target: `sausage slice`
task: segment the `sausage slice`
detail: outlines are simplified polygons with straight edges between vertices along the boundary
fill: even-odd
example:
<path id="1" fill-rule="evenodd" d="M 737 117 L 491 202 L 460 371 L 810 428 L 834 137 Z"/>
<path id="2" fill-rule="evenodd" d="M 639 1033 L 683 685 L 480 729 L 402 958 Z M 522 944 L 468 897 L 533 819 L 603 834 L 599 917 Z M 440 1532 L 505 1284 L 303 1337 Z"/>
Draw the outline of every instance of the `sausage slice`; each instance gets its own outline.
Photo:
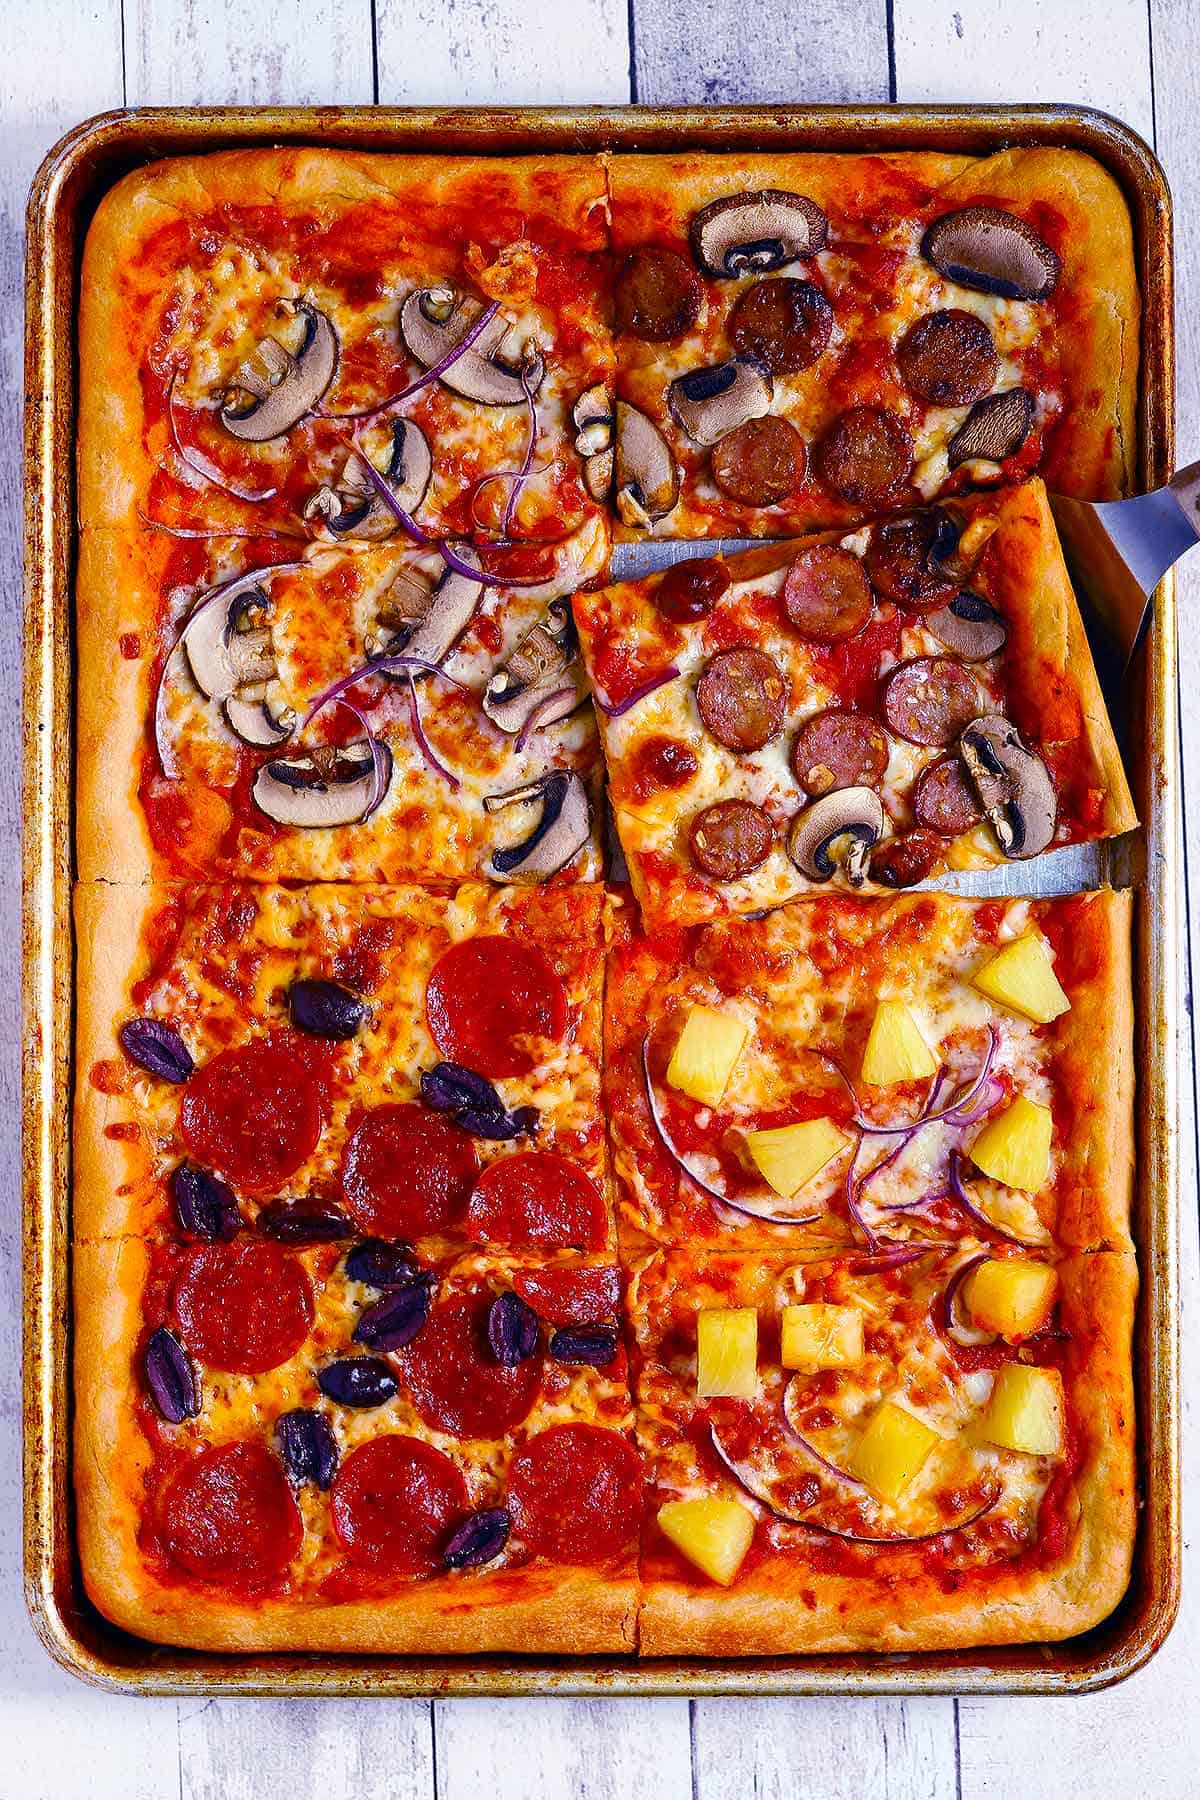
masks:
<path id="1" fill-rule="evenodd" d="M 800 372 L 815 363 L 829 343 L 834 317 L 831 303 L 812 282 L 788 277 L 777 277 L 758 281 L 743 292 L 730 313 L 729 331 L 738 352 L 754 356 L 775 376 Z"/>
<path id="2" fill-rule="evenodd" d="M 928 404 L 947 407 L 970 406 L 990 392 L 999 371 L 999 360 L 990 331 L 981 319 L 959 308 L 934 312 L 918 321 L 898 344 L 896 354 L 901 377 L 909 391 Z"/>
<path id="3" fill-rule="evenodd" d="M 749 506 L 774 505 L 788 496 L 803 481 L 807 465 L 807 447 L 801 434 L 786 420 L 772 414 L 747 420 L 721 439 L 713 448 L 711 462 L 713 479 L 720 490 L 728 496 Z"/>
<path id="4" fill-rule="evenodd" d="M 823 481 L 836 493 L 853 505 L 884 504 L 907 479 L 913 464 L 913 442 L 905 426 L 895 415 L 877 407 L 862 406 L 846 410 L 837 418 L 817 448 L 817 465 Z"/>
<path id="5" fill-rule="evenodd" d="M 885 775 L 889 758 L 889 742 L 881 725 L 865 715 L 840 709 L 828 709 L 811 716 L 801 724 L 793 745 L 791 763 L 797 782 L 813 798 L 847 787 L 877 787 Z"/>
<path id="6" fill-rule="evenodd" d="M 915 787 L 913 801 L 914 813 L 920 825 L 943 836 L 956 837 L 973 829 L 981 820 L 983 815 L 973 788 L 958 757 L 945 757 L 927 766 L 921 773 Z"/>
<path id="7" fill-rule="evenodd" d="M 784 721 L 787 698 L 787 681 L 772 657 L 751 646 L 738 646 L 712 656 L 696 688 L 697 706 L 705 726 L 718 743 L 741 753 L 760 749 L 780 732 Z"/>
<path id="8" fill-rule="evenodd" d="M 801 551 L 789 568 L 783 588 L 783 606 L 789 621 L 802 635 L 820 642 L 834 642 L 853 636 L 867 625 L 873 609 L 872 593 L 860 559 L 837 544 L 815 544 Z"/>
<path id="9" fill-rule="evenodd" d="M 689 845 L 692 858 L 697 867 L 715 880 L 723 882 L 734 881 L 750 873 L 764 862 L 772 847 L 773 831 L 770 819 L 760 807 L 740 798 L 715 803 L 695 815 L 689 831 Z"/>
<path id="10" fill-rule="evenodd" d="M 864 560 L 867 575 L 877 593 L 905 610 L 920 613 L 946 606 L 957 594 L 960 583 L 943 567 L 943 559 L 952 554 L 958 540 L 958 529 L 951 517 L 935 507 L 909 514 L 873 527 Z"/>
<path id="11" fill-rule="evenodd" d="M 981 713 L 980 697 L 975 681 L 961 664 L 946 657 L 918 658 L 899 664 L 888 678 L 883 697 L 884 711 L 888 724 L 896 734 L 918 745 L 942 747 L 954 741 L 965 726 Z"/>
<path id="12" fill-rule="evenodd" d="M 615 308 L 617 330 L 653 342 L 673 341 L 685 335 L 696 321 L 700 310 L 703 289 L 697 274 L 683 257 L 667 249 L 648 246 L 632 251 L 618 272 L 615 285 Z"/>

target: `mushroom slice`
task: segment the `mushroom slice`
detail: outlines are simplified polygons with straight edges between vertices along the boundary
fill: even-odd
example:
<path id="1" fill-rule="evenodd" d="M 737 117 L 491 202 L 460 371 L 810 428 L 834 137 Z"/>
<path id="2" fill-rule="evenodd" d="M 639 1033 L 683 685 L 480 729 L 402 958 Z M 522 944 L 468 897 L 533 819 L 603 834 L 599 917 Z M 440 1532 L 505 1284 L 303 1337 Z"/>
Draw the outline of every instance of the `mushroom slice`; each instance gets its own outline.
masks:
<path id="1" fill-rule="evenodd" d="M 259 585 L 260 571 L 230 585 L 219 603 L 209 595 L 201 595 L 180 638 L 194 682 L 206 698 L 222 703 L 243 685 L 271 680 L 276 672 L 269 629 L 257 622 L 268 610 L 271 602 L 265 590 Z"/>
<path id="2" fill-rule="evenodd" d="M 567 866 L 587 842 L 590 829 L 590 804 L 582 779 L 572 771 L 557 769 L 506 793 L 484 797 L 483 806 L 489 815 L 515 805 L 541 805 L 538 820 L 529 835 L 510 847 L 494 850 L 485 871 L 493 880 L 522 883 L 540 883 Z"/>
<path id="3" fill-rule="evenodd" d="M 368 644 L 368 654 L 394 655 L 404 653 L 431 663 L 442 663 L 471 622 L 483 591 L 482 584 L 447 566 L 436 583 L 430 584 L 414 571 L 401 571 L 378 614 L 379 622 L 391 630 L 391 636 L 380 644 Z M 474 551 L 462 546 L 457 552 L 459 559 L 476 567 L 478 560 Z"/>
<path id="4" fill-rule="evenodd" d="M 947 446 L 949 465 L 952 470 L 969 460 L 981 459 L 999 463 L 1019 450 L 1027 438 L 1033 422 L 1034 402 L 1028 391 L 1021 387 L 987 396 L 974 406 Z"/>
<path id="5" fill-rule="evenodd" d="M 270 760 L 257 772 L 251 791 L 254 802 L 265 815 L 279 823 L 301 828 L 328 828 L 356 823 L 366 818 L 382 800 L 390 784 L 393 763 L 389 748 L 380 740 L 361 739 L 344 746 L 325 745 Z"/>
<path id="6" fill-rule="evenodd" d="M 243 741 L 258 748 L 274 748 L 289 738 L 295 727 L 296 715 L 289 706 L 274 706 L 264 683 L 264 690 L 261 697 L 257 698 L 234 694 L 224 701 L 222 710 L 228 727 Z"/>
<path id="7" fill-rule="evenodd" d="M 860 886 L 865 879 L 869 852 L 883 835 L 885 819 L 882 803 L 877 793 L 869 787 L 855 786 L 833 791 L 801 811 L 792 822 L 787 839 L 788 853 L 796 867 L 812 881 L 830 880 L 840 866 L 852 886 Z"/>
<path id="8" fill-rule="evenodd" d="M 294 354 L 270 337 L 261 341 L 254 353 L 239 366 L 219 411 L 221 422 L 234 438 L 250 442 L 264 442 L 284 435 L 315 407 L 333 379 L 337 364 L 339 340 L 329 319 L 308 301 L 296 301 L 292 308 L 305 321 L 302 342 Z M 250 396 L 248 404 L 236 405 L 228 395 L 240 393 Z"/>
<path id="9" fill-rule="evenodd" d="M 947 605 L 926 616 L 924 623 L 939 642 L 967 662 L 981 661 L 999 652 L 1007 641 L 1008 627 L 1002 615 L 986 599 L 970 590 L 963 590 Z"/>
<path id="10" fill-rule="evenodd" d="M 1057 817 L 1057 796 L 1051 775 L 1041 759 L 1025 747 L 1015 726 L 1004 717 L 989 715 L 973 721 L 961 733 L 958 747 L 972 784 L 1006 858 L 1031 858 L 1046 849 L 1053 839 Z"/>
<path id="11" fill-rule="evenodd" d="M 795 261 L 810 258 L 823 248 L 828 236 L 828 219 L 819 206 L 808 197 L 784 190 L 768 189 L 725 196 L 710 203 L 693 217 L 688 233 L 694 259 L 703 272 L 719 280 L 775 270 Z"/>
<path id="12" fill-rule="evenodd" d="M 514 368 L 501 355 L 502 344 L 511 329 L 508 321 L 498 313 L 469 348 L 456 357 L 438 377 L 442 384 L 464 398 L 488 405 L 507 406 L 521 404 L 540 387 L 546 371 L 543 358 L 533 341 L 525 345 L 519 367 Z M 455 346 L 470 329 L 482 310 L 480 302 L 449 287 L 414 289 L 401 305 L 400 328 L 407 350 L 428 369 L 452 354 Z"/>
<path id="13" fill-rule="evenodd" d="M 615 457 L 614 451 L 610 448 L 588 457 L 584 464 L 583 474 L 585 486 L 591 498 L 599 503 L 605 502 L 611 494 L 614 479 Z"/>
<path id="14" fill-rule="evenodd" d="M 1011 299 L 1036 300 L 1045 298 L 1056 286 L 1061 266 L 1059 257 L 1028 224 L 1014 215 L 994 206 L 975 205 L 942 215 L 927 229 L 922 244 L 922 254 L 947 279 L 972 290 Z"/>
<path id="15" fill-rule="evenodd" d="M 321 486 L 304 506 L 304 518 L 322 517 L 333 536 L 374 542 L 394 534 L 398 522 L 362 469 L 359 451 L 346 458 L 339 486 Z M 380 470 L 401 509 L 411 514 L 416 511 L 424 497 L 432 474 L 432 458 L 427 440 L 418 425 L 400 418 L 391 422 L 392 442 L 385 467 Z"/>
<path id="16" fill-rule="evenodd" d="M 586 692 L 585 678 L 577 653 L 570 601 L 560 597 L 549 604 L 544 621 L 537 621 L 519 642 L 508 659 L 488 680 L 482 698 L 483 711 L 499 729 L 510 735 L 518 734 L 536 711 L 540 727 L 565 719 L 582 701 Z M 558 696 L 553 707 L 547 705 L 553 696 Z"/>
<path id="17" fill-rule="evenodd" d="M 612 441 L 613 417 L 612 401 L 605 386 L 601 383 L 593 386 L 580 395 L 573 406 L 573 418 L 577 431 L 575 446 L 580 455 L 586 458 L 608 449 Z"/>
<path id="18" fill-rule="evenodd" d="M 682 430 L 697 443 L 711 446 L 748 420 L 769 412 L 773 393 L 772 379 L 752 357 L 737 357 L 720 364 L 691 371 L 675 379 L 668 388 L 668 404 L 673 417 Z"/>
<path id="19" fill-rule="evenodd" d="M 626 402 L 617 401 L 615 407 L 615 468 L 616 506 L 619 516 L 626 525 L 645 529 L 654 521 L 670 512 L 678 500 L 680 484 L 680 470 L 662 433 L 647 415 Z"/>

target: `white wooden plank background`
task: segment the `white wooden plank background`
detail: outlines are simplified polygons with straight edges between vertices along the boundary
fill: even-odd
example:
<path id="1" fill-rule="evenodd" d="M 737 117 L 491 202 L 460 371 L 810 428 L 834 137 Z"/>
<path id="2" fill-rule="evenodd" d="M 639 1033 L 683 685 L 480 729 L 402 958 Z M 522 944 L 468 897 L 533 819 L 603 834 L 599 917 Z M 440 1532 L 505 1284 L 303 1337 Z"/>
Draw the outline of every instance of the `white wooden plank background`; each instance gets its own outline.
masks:
<path id="1" fill-rule="evenodd" d="M 1159 147 L 1175 190 L 1179 228 L 1180 457 L 1200 456 L 1200 147 L 1195 122 L 1200 111 L 1199 0 L 859 0 L 489 0 L 118 0 L 8 0 L 0 97 L 0 684 L 16 692 L 20 609 L 18 448 L 21 225 L 25 191 L 41 154 L 69 123 L 121 102 L 420 101 L 1075 100 L 1120 114 Z M 0 998 L 0 1561 L 0 1795 L 30 1799 L 331 1800 L 386 1792 L 392 1800 L 565 1799 L 761 1800 L 1062 1800 L 1103 1795 L 1182 1800 L 1200 1789 L 1185 1726 L 1200 1696 L 1200 1604 L 1185 1587 L 1184 1616 L 1162 1655 L 1121 1689 L 1085 1701 L 695 1702 L 141 1702 L 92 1693 L 55 1671 L 36 1645 L 22 1609 L 19 1581 L 19 1229 L 16 1168 L 17 999 L 11 982 Z M 15 718 L 0 724 L 0 942 L 17 943 L 18 792 Z M 1198 1316 L 1196 1164 L 1190 1027 L 1184 1045 L 1184 1318 Z M 1183 694 L 1200 694 L 1200 567 L 1181 581 Z M 1200 816 L 1200 714 L 1193 705 L 1181 718 L 1193 816 Z M 1200 1483 L 1200 1425 L 1187 1430 L 1185 1474 Z M 1200 860 L 1196 861 L 1192 949 L 1200 952 Z M 1200 1351 L 1187 1352 L 1185 1394 L 1200 1380 Z"/>

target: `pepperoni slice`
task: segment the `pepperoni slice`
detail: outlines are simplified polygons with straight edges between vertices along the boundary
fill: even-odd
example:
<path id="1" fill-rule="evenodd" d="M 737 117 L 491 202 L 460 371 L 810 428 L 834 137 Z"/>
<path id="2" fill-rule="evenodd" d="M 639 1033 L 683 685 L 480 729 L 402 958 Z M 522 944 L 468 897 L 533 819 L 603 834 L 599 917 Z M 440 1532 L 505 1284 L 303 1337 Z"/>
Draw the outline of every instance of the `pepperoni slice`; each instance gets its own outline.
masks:
<path id="1" fill-rule="evenodd" d="M 883 779 L 889 761 L 890 747 L 886 733 L 876 721 L 862 714 L 839 709 L 829 709 L 811 716 L 800 725 L 792 750 L 792 769 L 798 783 L 814 798 L 839 789 L 855 786 L 877 787 Z"/>
<path id="2" fill-rule="evenodd" d="M 447 1454 L 416 1438 L 389 1433 L 360 1445 L 342 1461 L 331 1490 L 332 1521 L 338 1539 L 352 1562 L 376 1572 L 397 1575 L 429 1574 L 440 1566 L 439 1550 L 452 1524 L 468 1510 L 468 1492 L 461 1472 Z"/>
<path id="3" fill-rule="evenodd" d="M 780 503 L 803 482 L 807 465 L 807 449 L 804 438 L 787 420 L 770 414 L 746 420 L 719 440 L 712 450 L 711 469 L 714 482 L 724 494 L 746 505 L 760 507 Z"/>
<path id="4" fill-rule="evenodd" d="M 908 887 L 930 875 L 943 856 L 944 848 L 941 839 L 931 832 L 919 829 L 886 840 L 873 851 L 870 863 L 870 877 L 881 885 L 893 888 Z"/>
<path id="5" fill-rule="evenodd" d="M 943 566 L 943 559 L 952 553 L 958 538 L 957 526 L 947 513 L 932 507 L 874 527 L 864 559 L 869 581 L 880 595 L 908 611 L 922 613 L 946 605 L 958 591 L 959 584 Z"/>
<path id="6" fill-rule="evenodd" d="M 258 1038 L 242 1046 L 220 1052 L 191 1078 L 180 1103 L 179 1130 L 192 1157 L 200 1164 L 216 1170 L 250 1193 L 274 1190 L 298 1170 L 317 1145 L 322 1123 L 320 1096 L 315 1082 L 299 1061 L 283 1049 Z"/>
<path id="7" fill-rule="evenodd" d="M 255 1591 L 278 1581 L 302 1546 L 302 1522 L 282 1468 L 260 1442 L 240 1441 L 206 1449 L 183 1466 L 166 1490 L 162 1505 L 163 1538 L 170 1559 L 197 1579 L 231 1588 Z"/>
<path id="8" fill-rule="evenodd" d="M 751 355 L 776 376 L 799 372 L 811 366 L 828 346 L 833 326 L 833 309 L 826 297 L 812 282 L 788 277 L 776 277 L 757 281 L 743 292 L 730 313 L 729 331 L 738 352 Z"/>
<path id="9" fill-rule="evenodd" d="M 556 1562 L 592 1565 L 612 1562 L 631 1553 L 636 1544 L 643 1504 L 643 1471 L 637 1452 L 625 1438 L 613 1430 L 587 1424 L 555 1425 L 532 1438 L 513 1460 L 509 1474 L 508 1497 L 515 1536 L 530 1553 Z"/>
<path id="10" fill-rule="evenodd" d="M 615 308 L 617 330 L 653 342 L 672 341 L 686 334 L 698 318 L 704 289 L 695 271 L 681 255 L 664 248 L 649 246 L 632 251 L 618 272 L 615 284 Z"/>
<path id="11" fill-rule="evenodd" d="M 908 478 L 913 462 L 913 442 L 906 428 L 897 416 L 878 407 L 860 406 L 840 414 L 816 450 L 818 467 L 823 480 L 836 493 L 853 505 L 885 503 Z"/>
<path id="12" fill-rule="evenodd" d="M 790 623 L 803 635 L 820 642 L 830 643 L 854 636 L 868 624 L 873 610 L 873 597 L 861 560 L 839 544 L 815 544 L 800 552 L 789 567 L 783 589 L 783 606 Z"/>
<path id="13" fill-rule="evenodd" d="M 525 1074 L 534 1068 L 538 1053 L 526 1039 L 561 1040 L 567 1024 L 567 1004 L 562 982 L 540 949 L 500 936 L 479 936 L 454 945 L 442 955 L 431 974 L 426 991 L 426 1011 L 430 1032 L 443 1055 L 493 1080 Z"/>
<path id="14" fill-rule="evenodd" d="M 682 741 L 665 734 L 654 734 L 641 742 L 636 748 L 631 759 L 630 774 L 631 788 L 636 798 L 645 799 L 662 790 L 675 790 L 686 786 L 699 774 L 699 763 L 692 749 Z"/>
<path id="15" fill-rule="evenodd" d="M 691 623 L 707 616 L 732 583 L 724 562 L 718 556 L 690 559 L 674 564 L 665 571 L 654 590 L 653 598 L 658 611 L 671 622 L 680 624 Z"/>
<path id="16" fill-rule="evenodd" d="M 475 1187 L 468 1206 L 468 1231 L 473 1241 L 501 1244 L 509 1248 L 602 1248 L 608 1235 L 605 1201 L 595 1182 L 578 1165 L 553 1152 L 535 1151 L 503 1158 L 486 1168 Z"/>
<path id="17" fill-rule="evenodd" d="M 203 1363 L 220 1371 L 250 1374 L 272 1370 L 293 1357 L 309 1335 L 313 1318 L 313 1293 L 304 1265 L 273 1241 L 246 1237 L 229 1243 L 215 1243 L 193 1251 L 174 1289 L 174 1308 L 184 1346 Z"/>
<path id="18" fill-rule="evenodd" d="M 514 1272 L 513 1285 L 518 1295 L 542 1318 L 554 1324 L 587 1324 L 603 1321 L 615 1314 L 620 1303 L 621 1283 L 620 1271 L 614 1266 L 579 1268 L 536 1268 Z"/>
<path id="19" fill-rule="evenodd" d="M 725 747 L 740 752 L 759 750 L 783 728 L 788 688 L 783 674 L 771 656 L 753 646 L 738 646 L 713 655 L 697 685 L 696 700 L 701 717 L 710 734 Z"/>
<path id="20" fill-rule="evenodd" d="M 972 787 L 958 757 L 945 757 L 927 766 L 918 777 L 913 800 L 914 813 L 920 825 L 944 836 L 955 837 L 971 830 L 981 821 L 982 814 Z"/>
<path id="21" fill-rule="evenodd" d="M 774 834 L 771 820 L 761 807 L 745 800 L 732 799 L 715 803 L 696 814 L 689 829 L 689 845 L 693 863 L 706 874 L 720 882 L 734 881 L 750 873 L 765 861 L 771 850 Z"/>
<path id="22" fill-rule="evenodd" d="M 473 1139 L 450 1119 L 413 1102 L 378 1106 L 364 1115 L 344 1145 L 341 1166 L 341 1191 L 355 1223 L 365 1235 L 408 1240 L 429 1233 L 453 1229 L 460 1223 L 479 1167 Z"/>
<path id="23" fill-rule="evenodd" d="M 954 741 L 965 726 L 980 713 L 978 686 L 963 665 L 946 657 L 916 658 L 898 665 L 887 679 L 883 700 L 885 716 L 894 733 L 916 744 L 942 747 Z"/>
<path id="24" fill-rule="evenodd" d="M 487 1339 L 488 1314 L 494 1295 L 484 1287 L 447 1299 L 433 1308 L 422 1333 L 392 1359 L 406 1382 L 416 1408 L 427 1424 L 456 1438 L 500 1438 L 516 1428 L 528 1414 L 542 1390 L 542 1359 L 537 1354 L 513 1366 L 499 1364 Z"/>
<path id="25" fill-rule="evenodd" d="M 904 385 L 920 399 L 934 406 L 969 406 L 990 392 L 999 370 L 999 361 L 990 331 L 980 318 L 959 308 L 934 312 L 913 325 L 896 348 L 897 362 Z"/>

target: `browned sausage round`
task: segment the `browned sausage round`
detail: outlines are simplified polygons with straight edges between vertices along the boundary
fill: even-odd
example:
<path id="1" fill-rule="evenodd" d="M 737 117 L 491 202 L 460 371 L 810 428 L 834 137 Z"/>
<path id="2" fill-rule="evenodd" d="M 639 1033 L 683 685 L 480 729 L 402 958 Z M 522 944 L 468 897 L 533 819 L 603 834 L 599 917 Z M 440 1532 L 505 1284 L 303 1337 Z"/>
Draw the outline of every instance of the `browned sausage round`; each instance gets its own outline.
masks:
<path id="1" fill-rule="evenodd" d="M 800 433 L 784 418 L 768 415 L 749 419 L 722 438 L 713 448 L 711 462 L 713 479 L 724 494 L 749 506 L 765 506 L 778 503 L 802 483 L 807 465 L 807 447 Z"/>
<path id="2" fill-rule="evenodd" d="M 815 544 L 801 551 L 790 565 L 783 588 L 783 606 L 790 623 L 803 635 L 820 642 L 834 642 L 854 635 L 867 625 L 873 608 L 872 593 L 860 559 L 836 544 Z"/>
<path id="3" fill-rule="evenodd" d="M 906 834 L 886 839 L 871 853 L 870 874 L 873 881 L 885 886 L 897 888 L 910 886 L 930 875 L 943 856 L 944 848 L 938 836 L 931 832 L 918 829 Z"/>
<path id="4" fill-rule="evenodd" d="M 723 561 L 715 556 L 681 561 L 666 570 L 654 591 L 653 598 L 658 611 L 671 622 L 679 624 L 694 622 L 707 616 L 731 584 L 730 577 Z"/>
<path id="5" fill-rule="evenodd" d="M 840 414 L 817 448 L 817 463 L 822 478 L 831 489 L 852 504 L 880 504 L 888 500 L 907 479 L 913 463 L 913 443 L 906 428 L 897 416 L 879 408 L 861 405 Z"/>
<path id="6" fill-rule="evenodd" d="M 761 865 L 770 852 L 773 840 L 772 822 L 761 808 L 745 800 L 733 799 L 715 803 L 696 814 L 689 830 L 689 844 L 693 861 L 704 873 L 721 882 L 737 880 Z"/>
<path id="7" fill-rule="evenodd" d="M 972 787 L 958 757 L 945 757 L 927 766 L 918 777 L 913 799 L 914 813 L 920 825 L 944 836 L 955 837 L 969 831 L 980 822 L 982 814 Z"/>
<path id="8" fill-rule="evenodd" d="M 873 527 L 865 556 L 865 571 L 878 594 L 908 611 L 923 612 L 948 604 L 960 586 L 942 565 L 941 559 L 952 553 L 958 538 L 958 528 L 948 514 L 935 507 L 918 511 Z"/>
<path id="9" fill-rule="evenodd" d="M 883 698 L 885 716 L 893 732 L 909 741 L 926 746 L 944 746 L 956 739 L 965 725 L 980 714 L 980 700 L 975 681 L 961 664 L 947 657 L 918 658 L 899 664 L 888 677 Z"/>
<path id="10" fill-rule="evenodd" d="M 791 760 L 796 780 L 814 799 L 837 789 L 853 786 L 877 786 L 885 774 L 890 756 L 887 734 L 877 722 L 865 715 L 836 708 L 816 713 L 801 724 L 794 741 Z"/>
<path id="11" fill-rule="evenodd" d="M 783 724 L 787 700 L 787 682 L 771 656 L 751 646 L 740 646 L 714 654 L 697 684 L 696 699 L 702 720 L 713 737 L 729 749 L 742 752 L 758 750 L 778 734 Z"/>
<path id="12" fill-rule="evenodd" d="M 703 292 L 699 278 L 682 256 L 665 248 L 643 247 L 631 253 L 616 276 L 615 303 L 617 330 L 652 342 L 669 341 L 683 337 L 698 318 Z"/>
<path id="13" fill-rule="evenodd" d="M 973 314 L 957 309 L 949 309 L 928 314 L 913 326 L 897 346 L 897 361 L 903 383 L 914 395 L 932 405 L 948 407 L 969 406 L 990 392 L 1000 365 L 988 326 Z"/>
<path id="14" fill-rule="evenodd" d="M 812 282 L 785 277 L 760 280 L 742 293 L 730 314 L 729 328 L 732 341 L 739 353 L 752 355 L 775 376 L 798 372 L 811 366 L 827 347 L 833 327 L 833 309 L 823 293 Z"/>

